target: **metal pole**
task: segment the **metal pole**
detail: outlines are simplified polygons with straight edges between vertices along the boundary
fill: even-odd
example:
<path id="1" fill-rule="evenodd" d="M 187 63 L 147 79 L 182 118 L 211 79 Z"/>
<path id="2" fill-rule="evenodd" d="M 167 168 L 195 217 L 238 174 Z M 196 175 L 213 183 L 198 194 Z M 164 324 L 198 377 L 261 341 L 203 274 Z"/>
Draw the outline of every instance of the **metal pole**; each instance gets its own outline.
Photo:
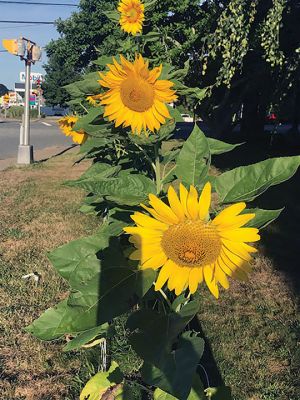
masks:
<path id="1" fill-rule="evenodd" d="M 41 116 L 41 109 L 40 96 L 40 92 L 38 92 L 38 117 L 40 120 Z"/>
<path id="2" fill-rule="evenodd" d="M 31 62 L 27 60 L 25 62 L 25 106 L 24 115 L 25 113 L 24 122 L 24 145 L 29 145 L 30 141 L 30 78 Z"/>
<path id="3" fill-rule="evenodd" d="M 30 98 L 29 100 L 30 94 L 30 77 L 31 61 L 26 59 L 25 64 L 26 71 L 25 74 L 25 101 L 24 112 L 22 120 L 22 125 L 20 128 L 20 143 L 18 148 L 18 152 L 17 163 L 20 164 L 25 164 L 25 165 L 33 163 L 33 146 L 30 145 Z"/>

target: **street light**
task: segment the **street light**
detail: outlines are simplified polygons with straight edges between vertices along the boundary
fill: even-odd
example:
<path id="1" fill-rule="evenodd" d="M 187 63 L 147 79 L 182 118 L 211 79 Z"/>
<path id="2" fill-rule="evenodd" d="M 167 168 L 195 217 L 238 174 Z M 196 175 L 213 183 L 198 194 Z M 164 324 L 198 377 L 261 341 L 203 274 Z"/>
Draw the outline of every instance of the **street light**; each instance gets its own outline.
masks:
<path id="1" fill-rule="evenodd" d="M 33 147 L 30 143 L 30 78 L 31 64 L 33 64 L 41 59 L 41 47 L 37 46 L 34 42 L 25 38 L 21 37 L 17 39 L 4 39 L 2 42 L 3 46 L 9 53 L 20 57 L 21 61 L 25 61 L 25 97 L 24 118 L 22 121 L 22 125 L 20 135 L 20 142 L 18 150 L 17 164 L 29 164 L 33 162 Z"/>

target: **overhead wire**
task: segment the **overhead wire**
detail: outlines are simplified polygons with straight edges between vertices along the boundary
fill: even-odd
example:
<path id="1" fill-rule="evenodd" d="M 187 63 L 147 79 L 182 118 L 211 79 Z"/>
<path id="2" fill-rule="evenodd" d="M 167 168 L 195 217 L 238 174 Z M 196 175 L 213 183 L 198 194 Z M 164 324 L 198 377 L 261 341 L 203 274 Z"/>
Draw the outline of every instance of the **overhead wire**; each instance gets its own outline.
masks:
<path id="1" fill-rule="evenodd" d="M 49 6 L 54 6 L 75 7 L 79 7 L 79 5 L 78 4 L 66 3 L 39 2 L 28 1 L 20 1 L 0 0 L 0 4 L 11 4 L 30 5 Z"/>
<path id="2" fill-rule="evenodd" d="M 34 24 L 49 25 L 53 25 L 56 23 L 53 21 L 25 21 L 7 20 L 0 20 L 0 23 L 5 23 L 18 24 L 16 23 L 23 24 Z"/>

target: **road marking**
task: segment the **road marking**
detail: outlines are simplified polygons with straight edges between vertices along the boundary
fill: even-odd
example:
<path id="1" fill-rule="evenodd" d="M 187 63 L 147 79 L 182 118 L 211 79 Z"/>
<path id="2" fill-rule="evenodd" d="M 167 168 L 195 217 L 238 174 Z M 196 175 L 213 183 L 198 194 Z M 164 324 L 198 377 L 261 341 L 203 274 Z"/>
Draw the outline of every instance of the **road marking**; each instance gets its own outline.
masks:
<path id="1" fill-rule="evenodd" d="M 44 122 L 41 123 L 47 126 L 53 126 L 51 124 Z"/>

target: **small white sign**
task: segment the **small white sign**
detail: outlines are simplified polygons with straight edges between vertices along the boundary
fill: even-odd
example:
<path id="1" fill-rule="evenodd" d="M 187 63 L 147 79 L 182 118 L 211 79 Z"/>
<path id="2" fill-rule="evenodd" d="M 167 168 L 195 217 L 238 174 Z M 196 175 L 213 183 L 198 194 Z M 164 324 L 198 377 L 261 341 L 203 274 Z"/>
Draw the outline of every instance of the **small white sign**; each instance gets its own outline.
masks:
<path id="1" fill-rule="evenodd" d="M 38 79 L 42 82 L 43 82 L 44 78 L 43 80 L 43 75 L 40 73 L 31 73 L 30 76 L 30 81 L 35 84 Z M 25 72 L 20 72 L 20 82 L 25 82 Z"/>

